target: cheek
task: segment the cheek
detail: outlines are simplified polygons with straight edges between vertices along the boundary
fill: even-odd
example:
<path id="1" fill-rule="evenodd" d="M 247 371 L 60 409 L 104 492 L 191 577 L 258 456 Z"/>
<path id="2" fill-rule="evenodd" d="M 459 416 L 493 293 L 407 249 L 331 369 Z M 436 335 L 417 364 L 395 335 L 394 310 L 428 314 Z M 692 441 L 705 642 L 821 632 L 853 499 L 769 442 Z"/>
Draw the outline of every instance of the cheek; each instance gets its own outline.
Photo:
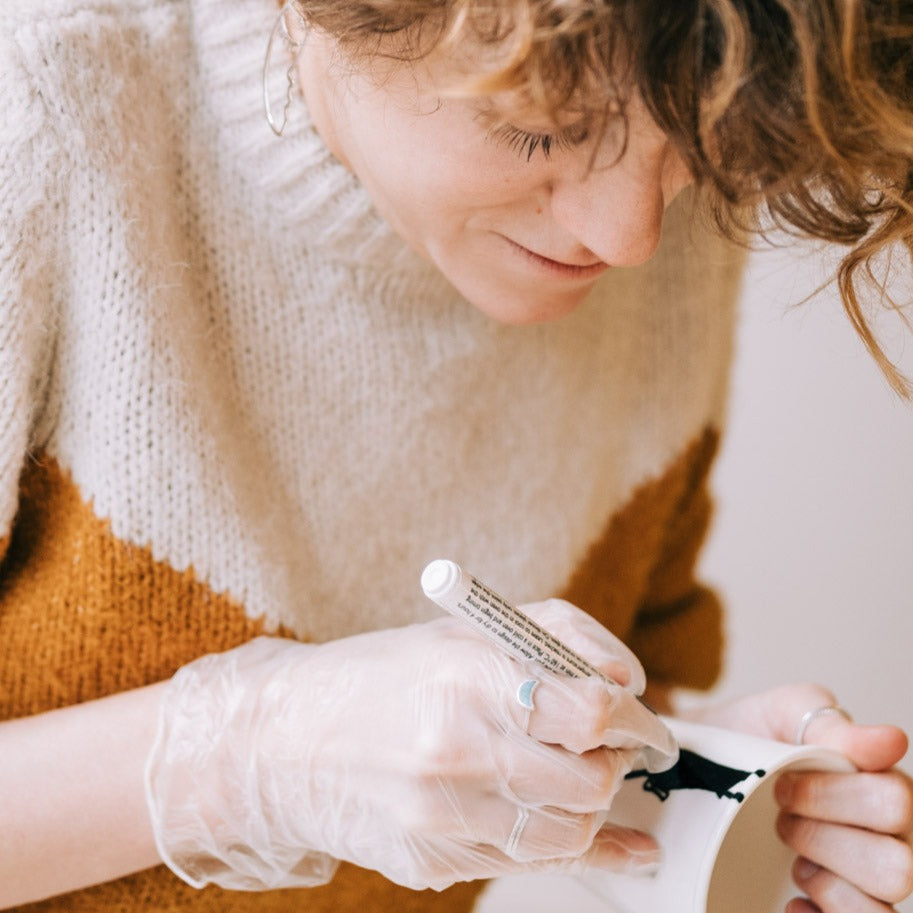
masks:
<path id="1" fill-rule="evenodd" d="M 467 206 L 466 193 L 461 185 L 432 168 L 424 167 L 425 163 L 403 157 L 385 157 L 383 161 L 375 160 L 366 168 L 356 172 L 384 221 L 414 250 L 441 267 L 444 260 L 463 245 L 465 238 L 461 233 L 472 212 Z"/>
<path id="2" fill-rule="evenodd" d="M 387 112 L 381 119 L 366 111 L 360 123 L 353 121 L 353 145 L 358 147 L 353 169 L 387 222 L 412 245 L 427 253 L 431 247 L 466 243 L 468 238 L 459 235 L 465 229 L 490 229 L 516 218 L 517 210 L 535 193 L 535 166 L 519 161 L 515 155 L 492 144 L 462 124 L 454 124 L 436 114 L 414 117 Z"/>
<path id="3" fill-rule="evenodd" d="M 455 243 L 459 234 L 465 229 L 484 223 L 502 202 L 497 188 L 473 173 L 467 173 L 463 170 L 444 167 L 429 167 L 427 161 L 412 161 L 392 168 L 386 173 L 387 180 L 384 192 L 386 206 L 391 210 L 400 225 L 405 224 L 413 232 L 417 231 L 430 241 Z"/>
<path id="4" fill-rule="evenodd" d="M 511 201 L 523 192 L 519 189 L 524 177 L 520 162 L 511 153 L 487 140 L 476 125 L 454 124 L 443 118 L 438 122 L 432 115 L 413 132 L 409 148 L 401 149 L 401 163 L 407 182 L 447 212 L 495 207 Z"/>

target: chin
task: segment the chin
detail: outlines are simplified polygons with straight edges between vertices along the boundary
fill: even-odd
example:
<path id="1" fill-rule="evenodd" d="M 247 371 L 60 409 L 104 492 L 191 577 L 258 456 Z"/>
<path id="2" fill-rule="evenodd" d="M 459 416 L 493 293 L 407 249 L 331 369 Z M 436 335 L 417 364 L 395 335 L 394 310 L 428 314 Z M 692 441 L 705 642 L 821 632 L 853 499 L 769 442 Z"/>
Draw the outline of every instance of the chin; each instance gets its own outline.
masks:
<path id="1" fill-rule="evenodd" d="M 505 325 L 521 326 L 558 320 L 572 313 L 585 299 L 589 291 L 589 287 L 582 291 L 568 292 L 545 297 L 540 292 L 534 295 L 524 296 L 513 290 L 507 295 L 490 294 L 483 296 L 471 296 L 463 291 L 470 303 L 487 316 Z"/>

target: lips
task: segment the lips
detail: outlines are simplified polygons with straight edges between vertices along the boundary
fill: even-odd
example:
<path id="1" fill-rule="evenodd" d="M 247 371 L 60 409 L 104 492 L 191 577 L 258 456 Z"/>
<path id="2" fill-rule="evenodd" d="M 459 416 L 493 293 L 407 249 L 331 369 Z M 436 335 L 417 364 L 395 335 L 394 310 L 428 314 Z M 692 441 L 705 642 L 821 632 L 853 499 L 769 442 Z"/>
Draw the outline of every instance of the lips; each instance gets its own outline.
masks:
<path id="1" fill-rule="evenodd" d="M 570 262 L 550 257 L 532 250 L 506 236 L 501 235 L 513 250 L 530 262 L 540 267 L 545 271 L 573 278 L 593 278 L 608 269 L 609 265 L 599 259 L 594 259 L 581 262 Z"/>

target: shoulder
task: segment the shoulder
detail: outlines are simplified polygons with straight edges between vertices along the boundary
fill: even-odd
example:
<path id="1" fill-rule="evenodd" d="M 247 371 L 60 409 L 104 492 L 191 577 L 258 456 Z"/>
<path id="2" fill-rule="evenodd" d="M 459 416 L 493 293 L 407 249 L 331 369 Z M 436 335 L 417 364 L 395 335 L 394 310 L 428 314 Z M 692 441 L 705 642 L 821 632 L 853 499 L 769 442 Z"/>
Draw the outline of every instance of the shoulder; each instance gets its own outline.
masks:
<path id="1" fill-rule="evenodd" d="M 119 0 L 115 3 L 105 0 L 4 0 L 0 14 L 0 23 L 9 28 L 42 22 L 65 25 L 73 17 L 85 15 L 103 15 L 109 17 L 129 16 L 152 9 L 186 5 L 187 0 Z"/>
<path id="2" fill-rule="evenodd" d="M 137 125 L 154 117 L 160 122 L 174 106 L 172 96 L 181 94 L 186 83 L 189 6 L 186 0 L 120 0 L 114 3 L 97 0 L 3 0 L 0 16 L 0 143 L 4 148 L 3 182 L 16 181 L 16 196 L 28 189 L 21 185 L 23 174 L 39 186 L 44 172 L 84 171 L 92 167 L 103 172 L 136 142 Z"/>
<path id="3" fill-rule="evenodd" d="M 186 31 L 190 16 L 187 0 L 123 0 L 113 3 L 100 0 L 3 0 L 0 10 L 0 78 L 6 84 L 12 81 L 31 86 L 31 99 L 60 114 L 66 113 L 68 99 L 89 100 L 101 81 L 116 71 L 142 78 L 134 63 L 138 58 L 160 52 L 162 43 L 172 40 L 178 30 Z M 107 93 L 108 98 L 116 89 L 116 84 Z M 98 92 L 102 99 L 106 101 L 106 93 Z"/>

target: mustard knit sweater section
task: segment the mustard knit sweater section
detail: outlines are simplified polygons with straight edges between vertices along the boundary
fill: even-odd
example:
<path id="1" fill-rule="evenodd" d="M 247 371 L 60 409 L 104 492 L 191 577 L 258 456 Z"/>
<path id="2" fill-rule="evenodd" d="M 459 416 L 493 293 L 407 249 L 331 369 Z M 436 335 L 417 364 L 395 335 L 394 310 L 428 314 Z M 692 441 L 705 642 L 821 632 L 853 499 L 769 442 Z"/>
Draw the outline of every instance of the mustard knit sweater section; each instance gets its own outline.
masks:
<path id="1" fill-rule="evenodd" d="M 695 558 L 711 512 L 706 480 L 722 424 L 741 256 L 694 221 L 687 194 L 670 209 L 659 253 L 644 267 L 609 272 L 577 312 L 555 323 L 512 329 L 480 315 L 386 226 L 353 176 L 328 153 L 296 93 L 286 134 L 277 140 L 262 117 L 261 68 L 276 9 L 272 0 L 5 0 L 0 21 L 0 719 L 35 713 L 165 678 L 193 658 L 270 631 L 317 642 L 437 616 L 417 585 L 421 570 L 431 558 L 450 557 L 518 602 L 564 594 L 629 641 L 653 678 L 706 687 L 719 671 L 722 637 L 719 603 L 694 577 Z M 163 867 L 27 908 L 46 911 L 467 910 L 480 886 L 464 884 L 442 894 L 409 891 L 345 865 L 330 885 L 312 890 L 252 894 L 190 889 Z"/>

